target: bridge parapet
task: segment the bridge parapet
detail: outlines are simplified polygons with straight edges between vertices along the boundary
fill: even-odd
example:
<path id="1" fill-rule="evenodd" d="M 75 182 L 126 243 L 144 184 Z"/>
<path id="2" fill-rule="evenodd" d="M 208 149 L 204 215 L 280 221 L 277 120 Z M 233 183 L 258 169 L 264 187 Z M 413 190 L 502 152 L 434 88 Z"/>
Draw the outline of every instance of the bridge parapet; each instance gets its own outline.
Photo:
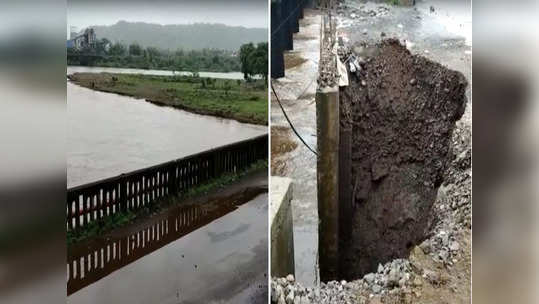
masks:
<path id="1" fill-rule="evenodd" d="M 267 159 L 268 153 L 268 134 L 220 147 L 172 161 L 102 180 L 67 189 L 66 220 L 67 231 L 81 229 L 90 224 L 121 212 L 134 211 L 145 207 L 167 196 L 185 193 L 191 189 L 207 182 L 224 174 L 240 172 L 260 160 Z"/>

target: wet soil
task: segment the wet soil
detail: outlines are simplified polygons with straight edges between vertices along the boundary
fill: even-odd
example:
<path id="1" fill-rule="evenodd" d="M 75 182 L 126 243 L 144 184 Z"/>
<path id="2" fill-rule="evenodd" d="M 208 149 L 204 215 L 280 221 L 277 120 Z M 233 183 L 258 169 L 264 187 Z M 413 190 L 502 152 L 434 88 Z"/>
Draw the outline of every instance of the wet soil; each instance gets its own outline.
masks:
<path id="1" fill-rule="evenodd" d="M 344 264 L 342 276 L 348 280 L 359 278 L 365 273 L 376 272 L 377 265 L 394 259 L 407 257 L 412 248 L 426 238 L 429 222 L 429 214 L 436 199 L 438 188 L 443 182 L 444 173 L 451 161 L 451 137 L 456 121 L 460 119 L 465 110 L 467 81 L 460 72 L 452 71 L 437 63 L 418 55 L 414 55 L 395 39 L 387 39 L 376 45 L 364 45 L 354 48 L 354 53 L 361 65 L 361 70 L 349 75 L 350 85 L 340 90 L 342 128 L 352 129 L 351 159 L 352 163 L 350 188 L 352 192 L 351 241 L 344 245 L 341 260 Z"/>
<path id="2" fill-rule="evenodd" d="M 282 126 L 271 126 L 271 142 L 272 140 L 271 149 L 271 174 L 278 176 L 284 176 L 286 169 L 286 162 L 282 158 L 282 156 L 289 152 L 293 151 L 297 147 L 297 143 L 291 139 L 292 132 L 289 128 Z"/>
<path id="3" fill-rule="evenodd" d="M 296 53 L 290 52 L 285 52 L 284 55 L 285 69 L 289 69 L 300 65 L 307 61 L 307 60 Z"/>

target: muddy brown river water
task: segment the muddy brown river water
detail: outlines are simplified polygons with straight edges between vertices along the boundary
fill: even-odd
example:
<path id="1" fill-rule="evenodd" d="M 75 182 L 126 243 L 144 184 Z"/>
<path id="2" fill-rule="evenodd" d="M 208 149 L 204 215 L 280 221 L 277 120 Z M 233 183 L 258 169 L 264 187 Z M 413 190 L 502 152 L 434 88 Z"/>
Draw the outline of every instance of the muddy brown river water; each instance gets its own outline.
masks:
<path id="1" fill-rule="evenodd" d="M 147 167 L 213 148 L 261 135 L 267 132 L 268 127 L 241 123 L 236 121 L 195 114 L 168 107 L 160 107 L 140 99 L 95 91 L 67 82 L 67 108 L 68 114 L 67 143 L 67 186 L 71 187 Z"/>

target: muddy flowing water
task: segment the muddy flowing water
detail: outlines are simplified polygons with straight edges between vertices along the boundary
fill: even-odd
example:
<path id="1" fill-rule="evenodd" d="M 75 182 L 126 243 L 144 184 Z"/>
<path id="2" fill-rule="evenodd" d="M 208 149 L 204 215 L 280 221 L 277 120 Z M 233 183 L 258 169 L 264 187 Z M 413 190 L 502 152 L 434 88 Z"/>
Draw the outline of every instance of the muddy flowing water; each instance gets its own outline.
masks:
<path id="1" fill-rule="evenodd" d="M 265 303 L 267 299 L 267 194 L 263 188 L 249 188 L 248 190 L 220 198 L 215 198 L 202 204 L 194 204 L 172 208 L 165 213 L 125 229 L 120 229 L 108 235 L 74 245 L 68 251 L 67 279 L 68 303 L 224 303 Z"/>
<path id="2" fill-rule="evenodd" d="M 156 75 L 162 76 L 185 75 L 192 75 L 193 72 L 181 71 L 154 70 L 123 68 L 95 67 L 76 66 L 68 66 L 67 69 L 67 74 L 70 74 L 78 72 L 99 73 L 104 72 L 110 73 L 133 74 Z M 243 73 L 239 72 L 229 72 L 225 73 L 221 72 L 199 72 L 199 76 L 202 77 L 218 78 L 227 79 L 244 79 Z"/>
<path id="3" fill-rule="evenodd" d="M 71 187 L 147 167 L 227 144 L 257 136 L 267 132 L 267 127 L 241 123 L 231 120 L 195 114 L 168 107 L 160 107 L 139 99 L 108 93 L 94 91 L 67 82 L 67 91 L 68 126 L 67 133 L 67 185 Z"/>

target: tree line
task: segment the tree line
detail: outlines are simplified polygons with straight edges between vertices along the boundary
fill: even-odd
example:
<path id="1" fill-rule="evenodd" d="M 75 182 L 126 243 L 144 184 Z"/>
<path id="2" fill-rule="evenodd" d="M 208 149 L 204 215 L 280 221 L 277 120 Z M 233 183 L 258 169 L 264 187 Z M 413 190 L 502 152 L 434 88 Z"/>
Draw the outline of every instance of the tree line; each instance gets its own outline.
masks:
<path id="1" fill-rule="evenodd" d="M 132 43 L 128 45 L 119 42 L 111 43 L 107 38 L 97 40 L 95 47 L 79 50 L 72 48 L 67 48 L 67 57 L 68 65 L 88 65 L 123 68 L 156 69 L 179 71 L 188 71 L 197 72 L 201 71 L 224 72 L 241 71 L 244 75 L 245 79 L 248 80 L 257 75 L 267 79 L 267 62 L 268 43 L 260 43 L 256 46 L 251 43 L 242 45 L 239 52 L 225 50 L 211 49 L 193 50 L 187 51 L 180 49 L 173 51 L 160 49 L 153 47 L 143 47 L 137 43 Z M 80 55 L 94 55 L 96 59 L 90 62 L 83 62 Z"/>

